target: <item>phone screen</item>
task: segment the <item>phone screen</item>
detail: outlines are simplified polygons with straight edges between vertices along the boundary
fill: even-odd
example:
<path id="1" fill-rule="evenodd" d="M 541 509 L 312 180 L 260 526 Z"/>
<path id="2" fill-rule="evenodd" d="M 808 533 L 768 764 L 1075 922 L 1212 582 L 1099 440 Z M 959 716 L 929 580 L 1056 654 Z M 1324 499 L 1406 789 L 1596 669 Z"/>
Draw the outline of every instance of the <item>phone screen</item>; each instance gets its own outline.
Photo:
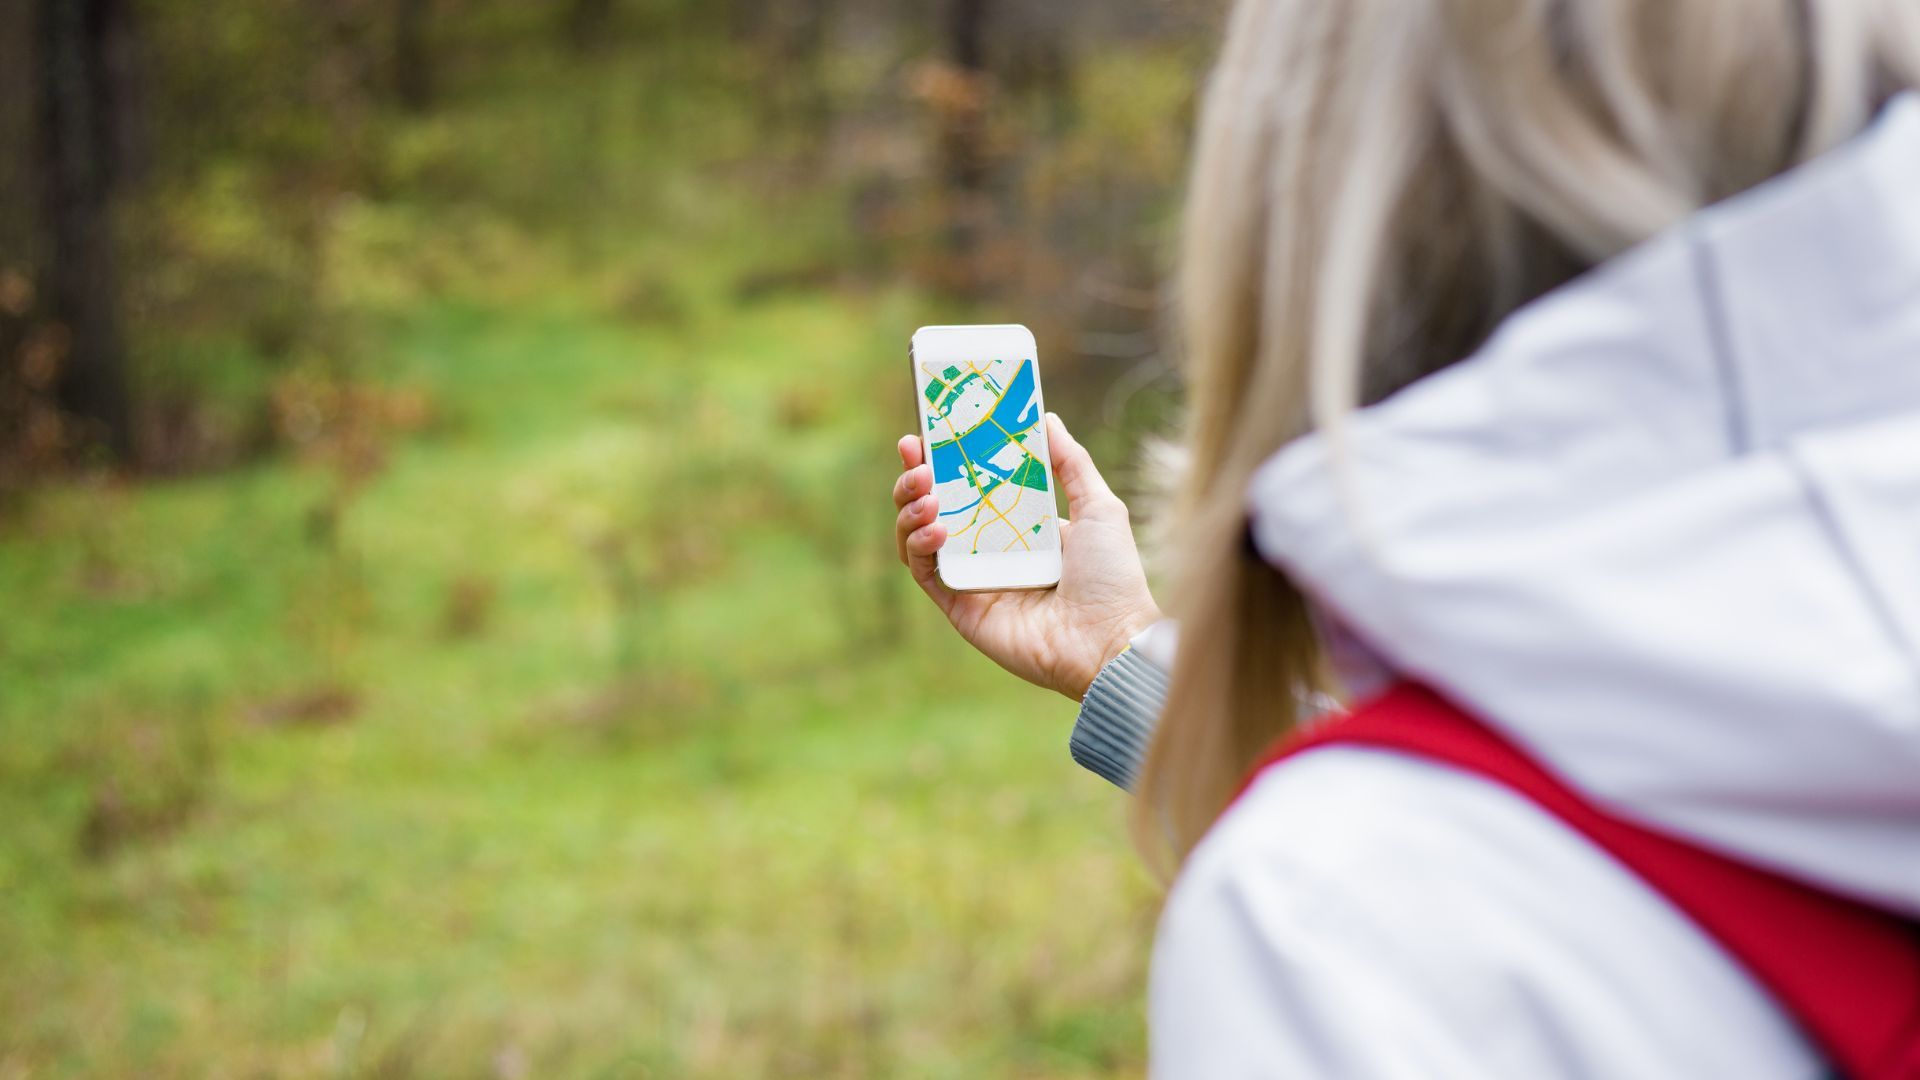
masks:
<path id="1" fill-rule="evenodd" d="M 1058 552 L 1060 545 L 1041 392 L 1031 335 L 1017 327 L 1017 333 L 989 333 L 1000 328 L 981 328 L 924 346 L 917 337 L 914 364 L 919 388 L 923 430 L 939 506 L 939 519 L 948 529 L 940 559 L 1025 552 Z"/>

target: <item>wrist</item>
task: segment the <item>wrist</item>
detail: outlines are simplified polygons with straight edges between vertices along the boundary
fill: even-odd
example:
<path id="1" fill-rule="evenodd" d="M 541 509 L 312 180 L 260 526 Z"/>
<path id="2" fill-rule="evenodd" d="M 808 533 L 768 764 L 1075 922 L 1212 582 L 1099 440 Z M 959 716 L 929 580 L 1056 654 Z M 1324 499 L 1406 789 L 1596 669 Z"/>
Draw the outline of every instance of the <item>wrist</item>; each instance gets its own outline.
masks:
<path id="1" fill-rule="evenodd" d="M 1091 665 L 1067 686 L 1061 689 L 1064 694 L 1077 702 L 1083 701 L 1088 690 L 1101 671 L 1117 657 L 1126 651 L 1135 637 L 1162 619 L 1162 613 L 1149 599 L 1144 605 L 1109 623 L 1109 632 L 1094 652 Z"/>

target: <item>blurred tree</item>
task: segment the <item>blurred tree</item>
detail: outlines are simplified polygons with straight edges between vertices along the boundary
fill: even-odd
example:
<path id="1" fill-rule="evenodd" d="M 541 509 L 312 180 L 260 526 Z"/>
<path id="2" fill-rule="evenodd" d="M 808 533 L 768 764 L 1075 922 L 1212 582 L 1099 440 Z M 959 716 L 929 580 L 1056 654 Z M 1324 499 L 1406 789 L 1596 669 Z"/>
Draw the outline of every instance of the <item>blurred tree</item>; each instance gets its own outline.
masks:
<path id="1" fill-rule="evenodd" d="M 991 6 L 990 0 L 949 0 L 948 36 L 953 61 L 964 71 L 984 74 L 987 64 L 987 44 L 989 17 Z"/>
<path id="2" fill-rule="evenodd" d="M 725 22 L 729 33 L 737 40 L 748 40 L 755 36 L 766 21 L 771 5 L 770 0 L 728 0 L 725 6 Z"/>
<path id="3" fill-rule="evenodd" d="M 978 295 L 985 285 L 977 254 L 991 213 L 986 189 L 989 176 L 987 143 L 988 43 L 992 0 L 949 0 L 946 34 L 949 57 L 954 68 L 951 91 L 940 104 L 942 123 L 940 142 L 943 175 L 949 200 L 947 242 L 957 289 L 963 295 Z"/>
<path id="4" fill-rule="evenodd" d="M 1000 66 L 1008 93 L 1038 102 L 1043 112 L 1045 136 L 1057 137 L 1070 126 L 1075 110 L 1074 64 L 1071 43 L 1074 36 L 1076 9 L 1073 4 L 1025 5 L 1009 10 L 1003 34 L 1006 41 L 1005 57 Z"/>
<path id="5" fill-rule="evenodd" d="M 565 9 L 564 32 L 568 44 L 577 53 L 594 52 L 603 41 L 614 7 L 613 0 L 569 0 Z"/>
<path id="6" fill-rule="evenodd" d="M 28 272 L 37 250 L 32 171 L 34 76 L 32 57 L 34 11 L 25 4 L 0 4 L 0 517 L 6 513 L 14 494 L 23 484 L 20 444 L 26 440 L 30 397 L 22 376 L 22 349 L 28 328 L 27 312 L 33 298 Z"/>
<path id="7" fill-rule="evenodd" d="M 136 36 L 128 0 L 38 0 L 38 80 L 43 169 L 41 180 L 47 239 L 43 277 L 50 314 L 64 328 L 65 352 L 58 391 L 63 405 L 92 429 L 81 433 L 124 462 L 133 456 L 133 431 L 119 303 L 112 211 L 117 184 L 134 162 L 139 126 L 134 116 L 132 87 Z"/>
<path id="8" fill-rule="evenodd" d="M 830 81 L 825 64 L 837 7 L 836 0 L 796 0 L 791 6 L 777 44 L 777 53 L 786 86 L 784 96 L 792 100 L 792 106 L 802 130 L 818 141 L 830 130 L 834 116 Z"/>
<path id="9" fill-rule="evenodd" d="M 758 74 L 754 96 L 760 125 L 770 148 L 798 148 L 800 158 L 816 166 L 823 165 L 835 114 L 831 70 L 833 38 L 841 0 L 728 0 L 723 9 L 724 32 L 734 45 L 752 57 Z"/>
<path id="10" fill-rule="evenodd" d="M 434 86 L 432 56 L 430 44 L 431 0 L 393 0 L 393 42 L 394 90 L 399 101 L 404 107 L 417 112 L 426 110 L 432 102 Z"/>
<path id="11" fill-rule="evenodd" d="M 0 4 L 0 267 L 25 271 L 39 240 L 35 174 L 35 146 L 36 66 L 34 62 L 36 12 L 31 4 L 11 0 Z"/>

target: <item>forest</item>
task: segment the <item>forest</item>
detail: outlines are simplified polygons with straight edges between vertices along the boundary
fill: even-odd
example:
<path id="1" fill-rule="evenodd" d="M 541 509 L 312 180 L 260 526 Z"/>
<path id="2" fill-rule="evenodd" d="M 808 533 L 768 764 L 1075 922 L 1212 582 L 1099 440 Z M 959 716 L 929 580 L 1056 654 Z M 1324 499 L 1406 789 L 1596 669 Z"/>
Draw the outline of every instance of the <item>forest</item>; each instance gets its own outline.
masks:
<path id="1" fill-rule="evenodd" d="M 1144 1068 L 1143 969 L 1159 894 L 1127 846 L 1122 795 L 1067 758 L 1072 706 L 969 655 L 894 562 L 887 491 L 910 423 L 907 336 L 924 323 L 1024 322 L 1037 332 L 1050 400 L 1120 487 L 1138 489 L 1135 447 L 1170 424 L 1180 401 L 1164 295 L 1195 97 L 1217 32 L 1217 5 L 1196 0 L 719 0 L 6 0 L 0 17 L 0 833 L 0 1076 L 1125 1077 Z"/>

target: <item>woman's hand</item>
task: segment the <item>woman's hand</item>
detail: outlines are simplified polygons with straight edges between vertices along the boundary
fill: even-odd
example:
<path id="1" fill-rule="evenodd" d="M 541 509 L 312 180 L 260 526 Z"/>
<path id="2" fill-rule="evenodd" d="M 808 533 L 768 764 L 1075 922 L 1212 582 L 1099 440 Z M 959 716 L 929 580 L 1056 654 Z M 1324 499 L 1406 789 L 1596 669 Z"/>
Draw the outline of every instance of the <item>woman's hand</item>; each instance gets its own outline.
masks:
<path id="1" fill-rule="evenodd" d="M 1086 450 L 1073 439 L 1057 416 L 1049 413 L 1046 419 L 1053 473 L 1066 495 L 1069 520 L 1061 521 L 1062 577 L 1056 589 L 1001 592 L 957 592 L 946 587 L 937 576 L 935 555 L 947 538 L 946 526 L 939 521 L 931 466 L 922 461 L 922 440 L 909 434 L 897 444 L 904 471 L 894 485 L 897 549 L 916 581 L 969 643 L 1015 675 L 1079 700 L 1101 667 L 1126 647 L 1130 638 L 1159 618 L 1131 530 L 1128 510 L 1099 474 Z"/>

